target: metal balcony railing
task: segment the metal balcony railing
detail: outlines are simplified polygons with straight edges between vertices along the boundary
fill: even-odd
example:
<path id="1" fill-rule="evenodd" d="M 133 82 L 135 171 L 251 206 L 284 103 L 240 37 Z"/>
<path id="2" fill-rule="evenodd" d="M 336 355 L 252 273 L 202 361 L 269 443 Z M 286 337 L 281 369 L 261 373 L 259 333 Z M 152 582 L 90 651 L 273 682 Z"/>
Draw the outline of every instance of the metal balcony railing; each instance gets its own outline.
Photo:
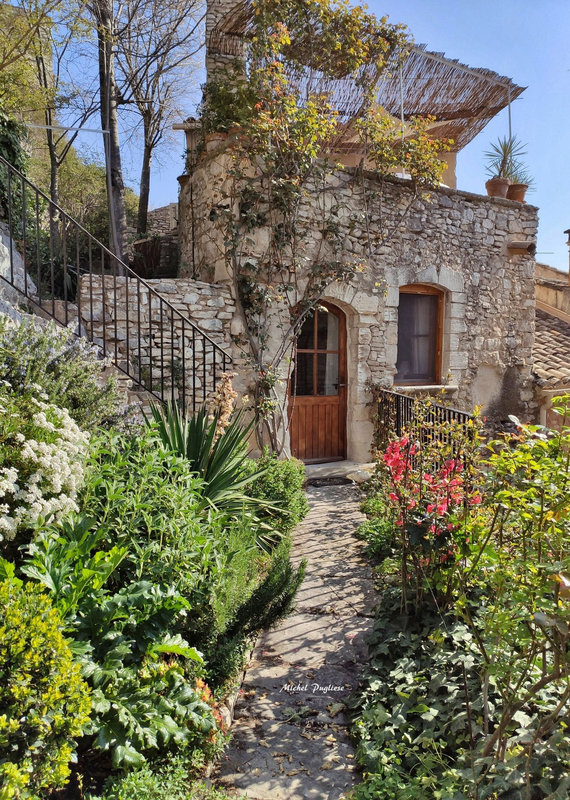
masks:
<path id="1" fill-rule="evenodd" d="M 475 434 L 469 423 L 475 418 L 473 414 L 439 404 L 432 400 L 421 399 L 399 392 L 388 390 L 379 390 L 378 394 L 376 440 L 379 447 L 384 449 L 393 438 L 398 438 L 405 434 L 412 437 L 422 445 L 432 442 L 439 442 L 443 447 L 442 452 L 454 453 L 456 458 L 460 452 L 456 439 L 456 433 L 459 432 L 469 439 Z"/>
<path id="2" fill-rule="evenodd" d="M 183 411 L 195 411 L 214 392 L 222 374 L 229 368 L 232 360 L 228 353 L 146 281 L 142 279 L 82 226 L 4 159 L 0 157 L 0 221 L 6 224 L 11 241 L 9 273 L 1 277 L 32 304 L 61 325 L 73 328 L 75 334 L 84 336 L 97 345 L 103 358 L 107 358 L 139 388 L 143 389 L 159 400 L 176 402 Z M 20 276 L 15 266 L 18 252 L 26 270 Z"/>

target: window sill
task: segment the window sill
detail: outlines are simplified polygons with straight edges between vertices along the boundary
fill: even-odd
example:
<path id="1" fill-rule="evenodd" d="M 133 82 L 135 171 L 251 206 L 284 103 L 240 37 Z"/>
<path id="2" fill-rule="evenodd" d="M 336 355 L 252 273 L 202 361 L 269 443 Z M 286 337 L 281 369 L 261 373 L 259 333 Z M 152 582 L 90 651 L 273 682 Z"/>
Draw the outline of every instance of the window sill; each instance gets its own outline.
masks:
<path id="1" fill-rule="evenodd" d="M 457 384 L 448 384 L 440 385 L 428 384 L 424 385 L 406 384 L 400 384 L 394 383 L 393 389 L 401 393 L 408 393 L 412 394 L 419 393 L 423 393 L 427 392 L 431 394 L 437 393 L 454 394 L 458 391 L 459 387 Z"/>

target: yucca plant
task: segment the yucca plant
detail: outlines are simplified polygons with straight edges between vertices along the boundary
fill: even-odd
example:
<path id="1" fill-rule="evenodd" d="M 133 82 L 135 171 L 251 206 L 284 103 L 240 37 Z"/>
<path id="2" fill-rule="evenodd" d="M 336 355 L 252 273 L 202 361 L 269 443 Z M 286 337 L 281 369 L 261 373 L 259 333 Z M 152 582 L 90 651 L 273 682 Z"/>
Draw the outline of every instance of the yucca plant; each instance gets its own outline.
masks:
<path id="1" fill-rule="evenodd" d="M 188 460 L 192 469 L 203 481 L 203 508 L 213 507 L 232 516 L 240 516 L 244 513 L 253 514 L 263 508 L 284 511 L 278 505 L 264 499 L 252 497 L 245 493 L 245 488 L 266 473 L 268 468 L 263 468 L 247 475 L 244 468 L 248 453 L 248 436 L 252 428 L 253 422 L 243 425 L 241 411 L 235 414 L 226 428 L 220 431 L 218 414 L 211 415 L 204 406 L 192 416 L 184 416 L 178 407 L 169 403 L 165 405 L 151 404 L 152 419 L 146 418 L 147 424 L 154 426 L 164 446 Z M 262 535 L 266 546 L 276 538 L 276 532 L 256 518 L 256 524 L 266 532 Z"/>
<path id="2" fill-rule="evenodd" d="M 515 136 L 510 135 L 499 139 L 490 145 L 490 149 L 484 153 L 487 166 L 486 171 L 489 177 L 498 177 L 507 179 L 513 182 L 524 182 L 514 180 L 515 173 L 524 172 L 527 179 L 529 177 L 524 164 L 521 160 L 522 156 L 526 155 L 525 145 Z"/>

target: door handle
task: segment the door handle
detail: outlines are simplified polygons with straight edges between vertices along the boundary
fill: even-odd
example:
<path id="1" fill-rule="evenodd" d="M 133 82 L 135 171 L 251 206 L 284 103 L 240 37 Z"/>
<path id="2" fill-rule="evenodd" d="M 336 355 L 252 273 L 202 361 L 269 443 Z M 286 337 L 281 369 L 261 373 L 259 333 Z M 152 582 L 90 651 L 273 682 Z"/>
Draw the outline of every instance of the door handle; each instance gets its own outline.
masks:
<path id="1" fill-rule="evenodd" d="M 346 386 L 346 384 L 344 383 L 339 383 L 338 386 L 338 388 L 345 388 Z"/>

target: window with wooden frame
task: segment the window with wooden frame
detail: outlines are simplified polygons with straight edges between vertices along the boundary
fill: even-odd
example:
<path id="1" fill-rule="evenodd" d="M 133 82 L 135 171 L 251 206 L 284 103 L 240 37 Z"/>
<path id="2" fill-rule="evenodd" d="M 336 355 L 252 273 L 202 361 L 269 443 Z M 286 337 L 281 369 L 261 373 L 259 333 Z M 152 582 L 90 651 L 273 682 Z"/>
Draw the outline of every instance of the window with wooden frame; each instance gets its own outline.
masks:
<path id="1" fill-rule="evenodd" d="M 410 385 L 441 384 L 444 293 L 438 289 L 429 285 L 413 284 L 400 287 L 398 318 L 398 345 L 395 384 Z"/>

